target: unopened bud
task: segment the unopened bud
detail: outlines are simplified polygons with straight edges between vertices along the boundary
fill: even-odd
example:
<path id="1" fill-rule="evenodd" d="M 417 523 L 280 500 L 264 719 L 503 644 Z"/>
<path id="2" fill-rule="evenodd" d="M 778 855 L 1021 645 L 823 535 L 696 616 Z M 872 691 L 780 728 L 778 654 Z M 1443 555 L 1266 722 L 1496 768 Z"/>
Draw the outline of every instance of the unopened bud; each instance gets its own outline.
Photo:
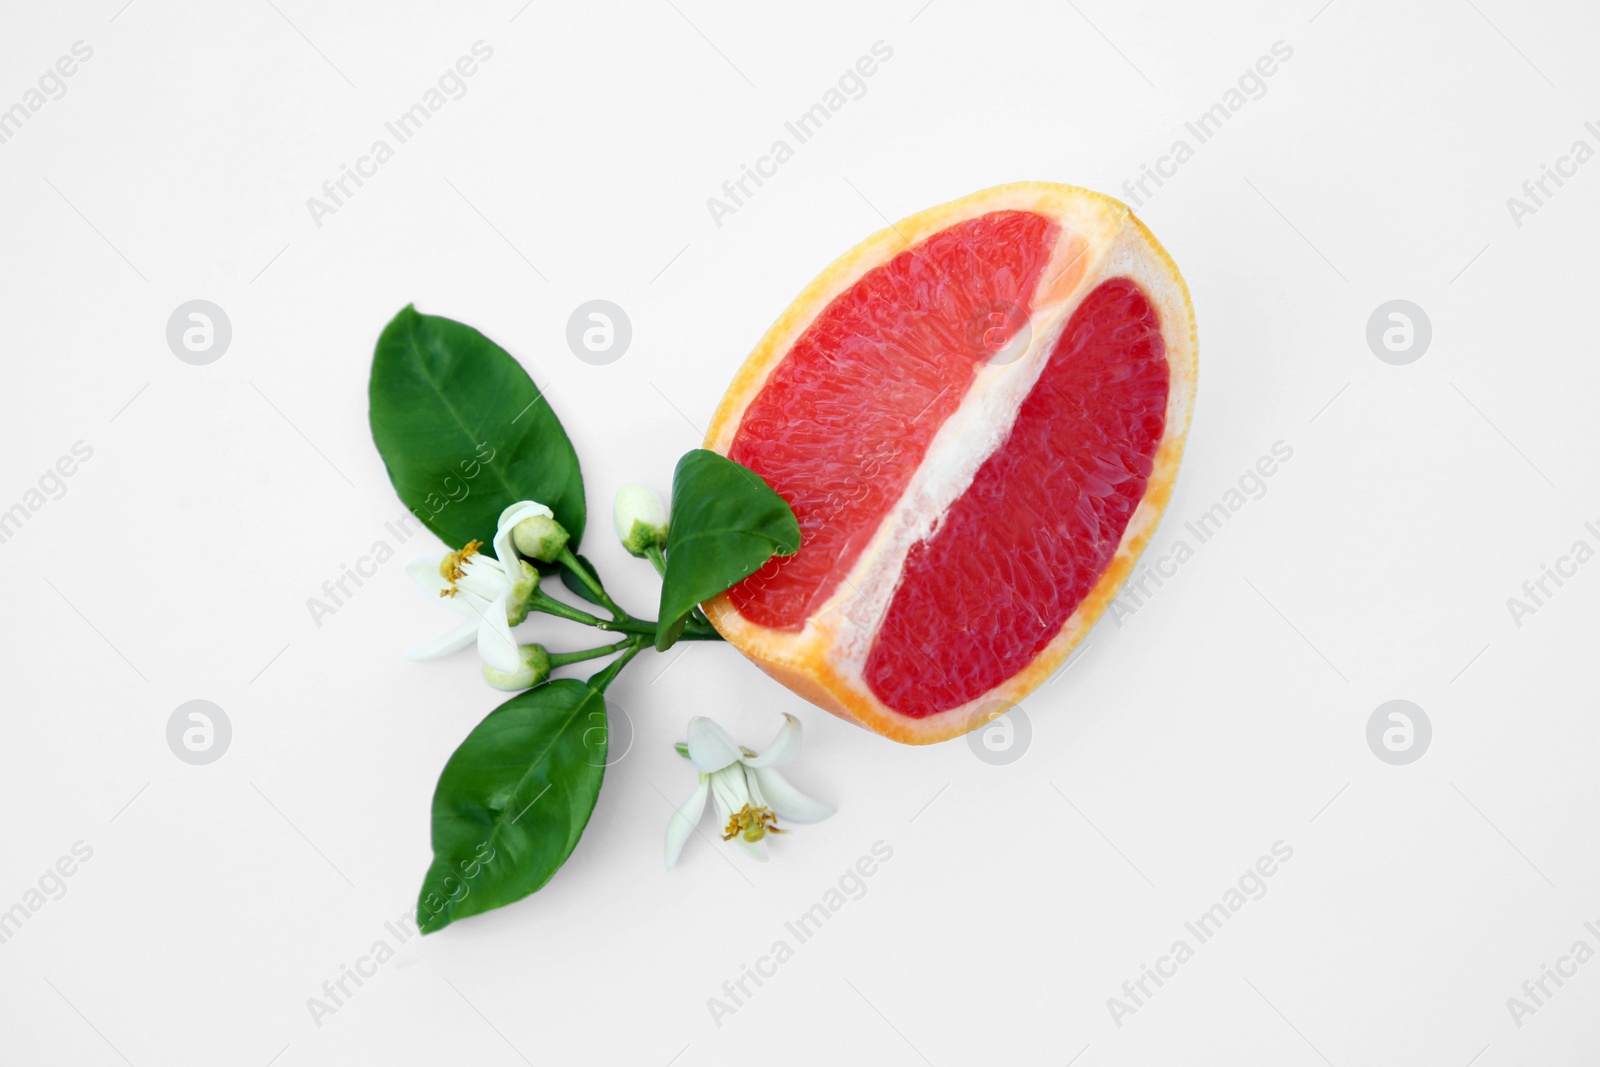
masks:
<path id="1" fill-rule="evenodd" d="M 644 556 L 649 549 L 663 547 L 666 543 L 668 528 L 667 510 L 660 496 L 646 486 L 631 484 L 619 489 L 614 499 L 613 516 L 615 531 L 624 548 L 633 556 Z"/>
<path id="2" fill-rule="evenodd" d="M 513 529 L 512 538 L 516 549 L 525 556 L 545 562 L 554 561 L 568 542 L 569 534 L 553 517 L 538 515 L 520 521 Z"/>
<path id="3" fill-rule="evenodd" d="M 551 670 L 550 656 L 541 644 L 520 645 L 519 652 L 524 666 L 514 672 L 500 671 L 486 664 L 483 668 L 483 677 L 488 684 L 500 690 L 511 692 L 528 689 L 540 684 L 549 677 Z"/>

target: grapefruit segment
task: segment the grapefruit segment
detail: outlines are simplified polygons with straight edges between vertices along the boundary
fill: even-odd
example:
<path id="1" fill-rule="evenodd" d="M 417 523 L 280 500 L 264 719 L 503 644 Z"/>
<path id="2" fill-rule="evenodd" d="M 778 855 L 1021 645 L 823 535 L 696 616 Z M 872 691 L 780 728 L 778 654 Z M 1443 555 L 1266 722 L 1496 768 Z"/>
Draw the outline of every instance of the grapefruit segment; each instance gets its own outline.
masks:
<path id="1" fill-rule="evenodd" d="M 812 282 L 769 331 L 736 376 L 714 419 L 705 445 L 755 469 L 792 505 L 802 528 L 801 547 L 704 606 L 723 635 L 785 685 L 830 711 L 902 742 L 937 742 L 982 724 L 993 709 L 1021 699 L 1062 661 L 1111 600 L 1154 529 L 1175 477 L 1193 400 L 1196 348 L 1189 294 L 1169 257 L 1125 206 L 1099 194 L 1066 186 L 1023 183 L 991 189 L 912 217 L 864 241 Z"/>
<path id="2" fill-rule="evenodd" d="M 866 660 L 867 685 L 881 701 L 905 715 L 920 718 L 978 698 L 1025 667 L 1056 634 L 1105 571 L 1144 492 L 1164 426 L 1168 375 L 1163 341 L 1153 308 L 1136 285 L 1121 278 L 1100 283 L 1071 316 L 1042 374 L 1022 404 L 1007 440 L 982 464 L 967 491 L 949 508 L 937 533 L 911 548 L 886 616 Z"/>

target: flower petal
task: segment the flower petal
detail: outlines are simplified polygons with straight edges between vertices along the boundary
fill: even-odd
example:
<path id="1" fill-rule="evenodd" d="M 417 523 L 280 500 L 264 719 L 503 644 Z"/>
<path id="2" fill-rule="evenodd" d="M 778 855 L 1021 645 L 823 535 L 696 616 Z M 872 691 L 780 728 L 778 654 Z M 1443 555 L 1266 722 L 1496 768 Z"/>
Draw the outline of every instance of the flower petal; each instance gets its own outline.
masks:
<path id="1" fill-rule="evenodd" d="M 831 806 L 804 795 L 784 778 L 778 771 L 768 768 L 763 768 L 752 771 L 759 783 L 760 789 L 771 809 L 781 819 L 802 824 L 820 821 L 834 814 L 835 809 Z"/>
<path id="2" fill-rule="evenodd" d="M 500 516 L 493 542 L 494 553 L 497 560 L 507 566 L 518 558 L 512 543 L 512 531 L 517 524 L 526 519 L 538 516 L 553 517 L 553 512 L 546 506 L 534 501 L 522 501 L 507 507 Z"/>
<path id="3" fill-rule="evenodd" d="M 485 608 L 477 629 L 478 648 L 483 661 L 496 669 L 514 674 L 523 666 L 518 646 L 510 631 L 506 615 L 506 602 L 509 594 L 503 592 Z"/>
<path id="4" fill-rule="evenodd" d="M 730 820 L 733 809 L 729 808 L 725 792 L 718 792 L 713 781 L 711 788 L 712 807 L 716 822 L 715 829 L 718 835 L 722 834 Z"/>
<path id="5" fill-rule="evenodd" d="M 407 563 L 407 572 L 418 587 L 426 594 L 436 597 L 450 587 L 440 571 L 443 556 L 436 557 L 417 557 Z"/>
<path id="6" fill-rule="evenodd" d="M 441 598 L 440 603 L 469 619 L 476 625 L 488 615 L 492 599 L 464 590 L 459 590 L 455 596 Z"/>
<path id="7" fill-rule="evenodd" d="M 510 580 L 504 567 L 496 560 L 487 557 L 473 556 L 462 564 L 463 576 L 456 581 L 456 588 L 460 591 L 470 592 L 485 599 L 492 599 L 510 587 Z"/>
<path id="8" fill-rule="evenodd" d="M 667 869 L 673 867 L 678 860 L 685 845 L 703 814 L 710 789 L 708 780 L 702 775 L 692 795 L 672 816 L 666 831 L 664 864 Z"/>
<path id="9" fill-rule="evenodd" d="M 440 573 L 441 560 L 418 558 L 407 564 L 407 571 L 421 590 L 440 605 L 457 614 L 476 621 L 482 614 L 482 598 L 478 596 L 478 607 L 468 601 L 477 595 L 458 589 L 454 595 L 444 595 L 450 588 L 450 584 Z"/>
<path id="10" fill-rule="evenodd" d="M 691 719 L 687 732 L 687 744 L 690 758 L 698 770 L 704 773 L 719 771 L 741 760 L 742 752 L 721 726 L 707 718 L 698 716 Z"/>
<path id="11" fill-rule="evenodd" d="M 750 804 L 750 797 L 743 769 L 736 765 L 710 775 L 712 792 L 720 819 L 719 832 L 725 832 L 727 823 L 732 815 L 741 811 Z"/>
<path id="12" fill-rule="evenodd" d="M 794 715 L 785 713 L 785 723 L 780 729 L 767 751 L 756 757 L 743 759 L 744 765 L 753 768 L 779 767 L 790 763 L 799 753 L 801 741 L 801 723 Z"/>
<path id="13" fill-rule="evenodd" d="M 734 839 L 740 847 L 756 860 L 763 862 L 767 861 L 768 857 L 765 839 L 752 842 L 746 840 L 741 836 Z"/>
<path id="14" fill-rule="evenodd" d="M 458 627 L 435 639 L 418 644 L 407 651 L 407 658 L 414 660 L 431 660 L 456 652 L 472 644 L 477 635 L 478 627 L 475 621 L 468 620 L 461 623 Z"/>
<path id="15" fill-rule="evenodd" d="M 749 769 L 747 765 L 741 765 L 740 769 L 744 777 L 750 803 L 755 809 L 769 806 L 763 791 L 756 771 Z"/>

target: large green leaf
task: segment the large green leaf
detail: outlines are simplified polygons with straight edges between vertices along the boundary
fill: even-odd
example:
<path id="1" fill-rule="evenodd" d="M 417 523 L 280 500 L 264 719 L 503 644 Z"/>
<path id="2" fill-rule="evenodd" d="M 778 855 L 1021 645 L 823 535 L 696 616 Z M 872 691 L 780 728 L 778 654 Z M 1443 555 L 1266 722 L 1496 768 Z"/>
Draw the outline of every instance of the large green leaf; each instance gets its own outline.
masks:
<path id="1" fill-rule="evenodd" d="M 370 385 L 370 422 L 374 440 L 400 498 L 413 513 L 448 545 L 458 548 L 470 540 L 492 541 L 500 513 L 512 503 L 532 499 L 550 507 L 577 547 L 586 519 L 583 483 L 577 456 L 558 418 L 534 382 L 515 359 L 476 329 L 443 317 L 421 315 L 408 305 L 385 328 L 375 350 Z"/>
<path id="2" fill-rule="evenodd" d="M 796 518 L 787 503 L 750 469 L 706 449 L 688 451 L 679 461 L 674 477 L 664 576 L 658 615 L 656 648 L 663 651 L 677 640 L 692 609 L 758 570 L 774 555 L 791 555 L 799 549 L 800 533 Z"/>
<path id="3" fill-rule="evenodd" d="M 546 884 L 573 851 L 592 813 L 602 781 L 608 740 L 605 697 L 598 691 L 576 679 L 560 679 L 521 693 L 491 712 L 466 738 L 447 763 L 438 782 L 432 805 L 432 842 L 434 857 L 419 894 L 418 923 L 424 933 L 435 932 L 456 920 L 495 909 L 528 896 Z"/>

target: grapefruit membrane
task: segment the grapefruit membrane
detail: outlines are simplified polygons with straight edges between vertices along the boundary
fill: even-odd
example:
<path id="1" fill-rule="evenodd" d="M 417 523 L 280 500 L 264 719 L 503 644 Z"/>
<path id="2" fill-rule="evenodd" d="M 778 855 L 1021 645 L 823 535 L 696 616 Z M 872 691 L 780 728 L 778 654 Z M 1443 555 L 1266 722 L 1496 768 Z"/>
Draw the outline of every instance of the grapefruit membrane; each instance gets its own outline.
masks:
<path id="1" fill-rule="evenodd" d="M 706 446 L 755 470 L 794 508 L 802 545 L 705 605 L 709 619 L 728 640 L 784 685 L 839 716 L 906 743 L 929 743 L 965 733 L 1023 697 L 1062 662 L 1110 602 L 1155 528 L 1176 475 L 1194 396 L 1197 346 L 1189 295 L 1171 258 L 1123 204 L 1099 193 L 1062 185 L 1017 182 L 917 214 L 863 241 L 815 279 L 774 324 L 736 375 L 708 430 Z"/>

